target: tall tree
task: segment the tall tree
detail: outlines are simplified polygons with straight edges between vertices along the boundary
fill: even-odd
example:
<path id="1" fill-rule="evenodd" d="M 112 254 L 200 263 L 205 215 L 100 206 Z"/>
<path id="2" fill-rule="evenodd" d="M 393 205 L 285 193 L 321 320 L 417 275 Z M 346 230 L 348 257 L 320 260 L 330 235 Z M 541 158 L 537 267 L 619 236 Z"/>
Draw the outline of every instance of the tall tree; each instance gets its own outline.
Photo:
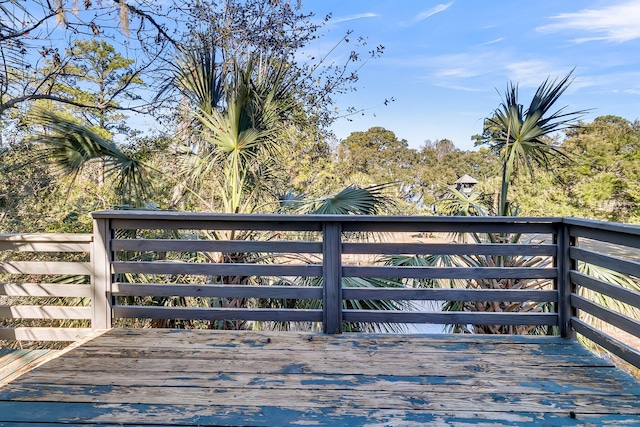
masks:
<path id="1" fill-rule="evenodd" d="M 567 203 L 587 217 L 613 221 L 638 221 L 640 217 L 640 169 L 638 161 L 640 157 L 640 122 L 631 122 L 618 116 L 600 116 L 593 121 L 569 132 L 561 147 L 573 158 L 573 165 L 561 169 L 558 178 L 566 195 Z"/>
<path id="2" fill-rule="evenodd" d="M 347 174 L 358 173 L 369 175 L 374 183 L 382 184 L 386 182 L 403 180 L 412 169 L 415 162 L 415 150 L 410 149 L 406 140 L 399 140 L 393 132 L 381 127 L 373 127 L 364 132 L 354 132 L 339 143 L 338 150 L 338 160 Z"/>
<path id="3" fill-rule="evenodd" d="M 68 85 L 70 95 L 84 103 L 99 106 L 99 108 L 81 111 L 85 120 L 90 124 L 106 131 L 110 134 L 120 131 L 126 133 L 127 127 L 124 120 L 126 116 L 120 111 L 128 107 L 130 103 L 142 98 L 140 93 L 143 88 L 143 81 L 134 71 L 135 60 L 123 57 L 112 45 L 103 40 L 90 39 L 75 41 L 70 54 L 71 60 L 69 65 L 73 67 L 73 71 L 60 76 L 60 80 Z M 71 87 L 75 83 L 76 88 Z"/>
<path id="4" fill-rule="evenodd" d="M 297 76 L 295 95 L 308 113 L 307 120 L 315 122 L 320 128 L 324 128 L 340 114 L 334 108 L 335 95 L 355 90 L 354 86 L 358 79 L 360 69 L 366 60 L 378 57 L 385 51 L 383 46 L 368 47 L 366 38 L 347 31 L 342 38 L 326 52 L 318 54 L 306 54 L 305 49 L 314 50 L 311 44 L 323 35 L 322 28 L 331 22 L 331 14 L 319 20 L 313 13 L 302 12 L 302 2 L 297 0 L 189 0 L 173 3 L 173 13 L 184 16 L 195 16 L 193 20 L 184 22 L 190 40 L 196 39 L 198 45 L 202 40 L 209 41 L 217 50 L 217 58 L 225 72 L 233 67 L 234 63 L 243 61 L 250 54 L 257 58 L 275 58 L 287 65 L 290 74 Z M 345 58 L 341 63 L 331 59 L 338 52 Z M 355 109 L 348 108 L 349 114 L 354 114 Z"/>
<path id="5" fill-rule="evenodd" d="M 518 101 L 518 85 L 510 83 L 502 103 L 487 120 L 491 126 L 490 138 L 488 142 L 493 153 L 499 158 L 501 183 L 497 210 L 492 209 L 491 200 L 484 200 L 477 192 L 469 196 L 449 188 L 444 198 L 440 200 L 440 211 L 450 215 L 466 216 L 517 215 L 517 210 L 508 202 L 509 188 L 522 170 L 532 173 L 536 167 L 547 168 L 559 157 L 565 156 L 560 147 L 553 144 L 552 133 L 571 127 L 582 112 L 565 112 L 562 108 L 553 112 L 554 105 L 570 83 L 570 74 L 559 80 L 547 79 L 540 85 L 526 110 Z M 474 268 L 497 267 L 531 267 L 542 268 L 550 265 L 550 258 L 534 256 L 477 255 L 459 256 L 436 255 L 411 257 L 403 256 L 390 257 L 386 262 L 396 265 L 432 265 Z M 551 286 L 547 279 L 516 280 L 505 278 L 492 279 L 438 280 L 434 283 L 438 286 L 477 289 L 537 289 Z M 549 305 L 532 302 L 505 302 L 497 303 L 452 301 L 444 304 L 443 309 L 452 311 L 521 312 L 550 310 Z M 456 237 L 457 241 L 472 240 L 477 243 L 497 243 L 516 244 L 524 240 L 522 234 L 488 233 L 465 233 Z M 480 333 L 547 333 L 546 328 L 538 329 L 526 326 L 486 325 L 471 325 L 471 330 Z M 455 330 L 468 331 L 468 325 L 454 325 Z"/>
<path id="6" fill-rule="evenodd" d="M 48 91 L 52 82 L 65 75 L 67 68 L 74 58 L 73 46 L 78 39 L 97 38 L 119 44 L 129 56 L 131 69 L 129 73 L 131 83 L 139 74 L 157 69 L 150 64 L 158 64 L 159 59 L 171 57 L 171 50 L 167 48 L 177 42 L 158 21 L 153 2 L 144 0 L 129 3 L 122 0 L 97 1 L 85 0 L 81 9 L 77 1 L 55 0 L 31 0 L 27 2 L 12 0 L 0 9 L 0 118 L 8 110 L 30 101 L 44 99 L 59 103 L 98 110 L 105 109 L 104 100 L 94 99 L 76 99 L 72 94 L 52 93 Z M 128 31 L 131 26 L 135 26 L 136 32 Z M 114 13 L 119 16 L 119 20 L 113 20 Z M 44 67 L 47 60 L 51 66 Z"/>
<path id="7" fill-rule="evenodd" d="M 488 142 L 491 149 L 499 155 L 501 163 L 501 188 L 499 198 L 498 215 L 510 215 L 512 212 L 508 198 L 509 187 L 520 169 L 524 169 L 533 174 L 535 164 L 545 168 L 549 167 L 553 158 L 559 156 L 564 156 L 563 151 L 553 143 L 552 135 L 557 132 L 572 127 L 576 121 L 585 111 L 566 112 L 564 107 L 553 111 L 555 104 L 571 83 L 571 72 L 558 81 L 547 78 L 538 88 L 526 110 L 519 102 L 517 84 L 510 83 L 500 106 L 487 121 L 495 128 L 491 133 L 491 138 Z"/>

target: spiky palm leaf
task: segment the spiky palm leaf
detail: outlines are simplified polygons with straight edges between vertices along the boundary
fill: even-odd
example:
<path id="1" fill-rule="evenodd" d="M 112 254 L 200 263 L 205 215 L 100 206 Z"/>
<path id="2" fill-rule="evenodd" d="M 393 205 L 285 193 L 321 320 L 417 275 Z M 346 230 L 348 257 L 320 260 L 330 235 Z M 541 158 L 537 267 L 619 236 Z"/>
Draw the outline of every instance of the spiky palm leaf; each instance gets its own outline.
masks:
<path id="1" fill-rule="evenodd" d="M 182 89 L 182 93 L 204 113 L 210 114 L 217 109 L 224 98 L 224 87 L 225 75 L 216 60 L 216 49 L 206 43 L 200 46 L 196 46 L 183 50 L 176 60 L 174 74 L 174 85 Z"/>
<path id="2" fill-rule="evenodd" d="M 551 80 L 547 78 L 538 88 L 528 108 L 524 110 L 518 99 L 518 85 L 509 83 L 507 91 L 499 108 L 495 110 L 488 122 L 498 129 L 497 135 L 492 142 L 492 148 L 499 153 L 502 164 L 502 183 L 498 215 L 508 215 L 508 190 L 518 168 L 525 168 L 533 175 L 534 165 L 538 165 L 549 169 L 551 159 L 560 156 L 565 156 L 562 150 L 550 142 L 552 134 L 570 127 L 588 110 L 566 112 L 564 107 L 552 112 L 553 106 L 570 85 L 572 71 L 563 78 Z"/>
<path id="3" fill-rule="evenodd" d="M 345 215 L 375 215 L 394 207 L 394 202 L 384 194 L 391 184 L 382 184 L 362 188 L 354 186 L 349 186 L 337 193 L 332 195 L 323 197 L 313 200 L 301 204 L 299 211 L 306 213 L 322 214 Z"/>
<path id="4" fill-rule="evenodd" d="M 256 203 L 255 195 L 264 194 L 262 185 L 267 184 L 263 178 L 279 149 L 278 137 L 293 106 L 293 98 L 290 85 L 283 71 L 284 66 L 273 60 L 258 64 L 250 57 L 245 64 L 235 64 L 227 80 L 222 81 L 225 77 L 202 69 L 213 67 L 214 53 L 204 54 L 206 60 L 199 62 L 195 56 L 181 66 L 176 79 L 182 90 L 194 102 L 196 109 L 194 116 L 197 121 L 200 139 L 196 151 L 188 152 L 188 181 L 197 188 L 207 181 L 215 181 L 216 194 L 223 204 L 225 212 L 251 212 Z M 211 95 L 207 91 L 222 91 L 224 95 L 223 103 L 219 100 L 220 94 Z"/>
<path id="5" fill-rule="evenodd" d="M 43 125 L 46 129 L 44 133 L 34 138 L 41 148 L 36 155 L 38 159 L 51 162 L 60 172 L 72 176 L 74 180 L 85 165 L 93 161 L 104 161 L 105 175 L 113 179 L 117 193 L 121 196 L 123 205 L 138 205 L 146 199 L 148 182 L 147 172 L 143 164 L 138 160 L 119 149 L 115 143 L 104 138 L 88 128 L 53 112 L 37 109 L 31 113 L 30 119 L 35 123 Z"/>
<path id="6" fill-rule="evenodd" d="M 452 187 L 447 187 L 443 198 L 439 204 L 439 212 L 448 216 L 487 216 L 490 212 L 489 207 L 485 205 L 481 194 L 474 192 L 467 196 L 456 189 Z"/>

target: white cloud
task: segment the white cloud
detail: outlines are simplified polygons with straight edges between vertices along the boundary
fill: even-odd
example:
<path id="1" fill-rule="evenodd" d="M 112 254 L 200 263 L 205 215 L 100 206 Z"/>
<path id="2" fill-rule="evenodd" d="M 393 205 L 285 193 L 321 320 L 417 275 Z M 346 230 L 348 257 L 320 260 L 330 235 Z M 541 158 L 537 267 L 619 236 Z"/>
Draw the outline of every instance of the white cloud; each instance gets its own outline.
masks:
<path id="1" fill-rule="evenodd" d="M 502 53 L 493 49 L 487 50 L 483 49 L 477 51 L 445 55 L 430 58 L 425 64 L 428 67 L 434 69 L 434 76 L 439 78 L 448 79 L 465 79 L 498 72 L 502 69 L 500 64 L 507 62 L 508 58 Z"/>
<path id="2" fill-rule="evenodd" d="M 450 7 L 455 2 L 451 2 L 444 4 L 439 4 L 433 8 L 427 10 L 420 13 L 416 16 L 408 23 L 402 24 L 405 26 L 413 25 L 420 22 L 425 20 L 432 16 L 444 11 Z"/>
<path id="3" fill-rule="evenodd" d="M 563 76 L 571 70 L 564 72 L 557 72 L 557 69 L 551 64 L 545 61 L 539 60 L 528 60 L 526 61 L 517 61 L 506 64 L 505 68 L 510 81 L 517 82 L 520 87 L 538 87 L 547 76 L 551 76 L 558 75 Z"/>
<path id="4" fill-rule="evenodd" d="M 594 35 L 573 39 L 577 43 L 599 40 L 618 42 L 624 42 L 640 38 L 640 0 L 634 0 L 598 9 L 585 9 L 578 12 L 563 13 L 549 18 L 558 22 L 536 28 L 541 32 L 555 32 L 575 30 Z"/>
<path id="5" fill-rule="evenodd" d="M 458 91 L 469 92 L 481 92 L 484 90 L 477 87 L 473 87 L 458 85 L 440 84 L 436 84 L 436 86 L 454 90 Z"/>
<path id="6" fill-rule="evenodd" d="M 504 40 L 503 36 L 498 38 L 490 41 L 485 42 L 480 44 L 480 46 L 484 46 L 493 44 L 498 43 Z"/>
<path id="7" fill-rule="evenodd" d="M 359 14 L 341 18 L 337 18 L 337 19 L 331 21 L 331 23 L 335 24 L 339 23 L 352 21 L 360 19 L 377 17 L 378 15 L 374 13 L 362 13 L 364 14 Z"/>

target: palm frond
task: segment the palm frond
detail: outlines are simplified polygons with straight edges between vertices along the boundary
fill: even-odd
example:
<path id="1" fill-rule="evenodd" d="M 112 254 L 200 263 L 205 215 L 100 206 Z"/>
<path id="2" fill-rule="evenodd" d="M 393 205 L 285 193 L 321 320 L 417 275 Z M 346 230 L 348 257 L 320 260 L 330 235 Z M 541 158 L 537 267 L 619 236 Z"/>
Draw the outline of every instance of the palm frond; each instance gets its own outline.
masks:
<path id="1" fill-rule="evenodd" d="M 45 126 L 45 132 L 34 138 L 41 147 L 35 156 L 38 160 L 51 162 L 61 173 L 69 175 L 75 178 L 88 163 L 100 160 L 104 162 L 105 174 L 113 179 L 116 190 L 121 196 L 124 204 L 138 203 L 144 200 L 147 194 L 148 180 L 147 172 L 143 164 L 117 147 L 115 143 L 104 138 L 88 128 L 53 112 L 42 110 L 34 110 L 29 118 L 35 123 Z"/>
<path id="2" fill-rule="evenodd" d="M 373 215 L 378 214 L 394 206 L 392 200 L 385 195 L 385 191 L 389 187 L 389 183 L 380 185 L 375 185 L 363 188 L 352 186 L 347 187 L 336 194 L 320 198 L 307 204 L 306 208 L 308 212 L 317 214 L 356 215 Z"/>
<path id="3" fill-rule="evenodd" d="M 223 75 L 219 70 L 223 66 L 215 63 L 215 48 L 206 45 L 183 55 L 183 61 L 178 64 L 175 81 L 196 107 L 192 116 L 197 121 L 196 132 L 200 139 L 193 150 L 184 157 L 191 167 L 185 168 L 187 180 L 198 189 L 204 182 L 216 181 L 217 185 L 211 187 L 227 212 L 239 212 L 257 205 L 260 185 L 261 179 L 270 174 L 268 168 L 274 164 L 272 160 L 278 153 L 280 145 L 278 139 L 293 106 L 293 93 L 283 65 L 270 58 L 257 64 L 252 55 L 243 63 L 236 63 Z"/>
<path id="4" fill-rule="evenodd" d="M 518 86 L 510 83 L 499 107 L 487 121 L 497 129 L 491 147 L 499 153 L 502 165 L 502 184 L 499 205 L 499 215 L 508 215 L 510 210 L 507 198 L 509 187 L 519 168 L 526 169 L 532 176 L 536 165 L 549 168 L 554 157 L 566 157 L 561 149 L 550 142 L 554 133 L 574 126 L 578 119 L 589 110 L 582 110 L 567 112 L 565 106 L 553 112 L 551 110 L 561 96 L 567 89 L 571 82 L 572 71 L 560 80 L 547 78 L 538 88 L 532 99 L 528 108 L 524 110 L 518 99 Z"/>
<path id="5" fill-rule="evenodd" d="M 206 42 L 185 48 L 176 59 L 174 74 L 174 85 L 181 89 L 182 93 L 196 105 L 199 110 L 209 114 L 216 110 L 224 98 L 224 88 L 225 74 L 216 61 L 216 47 Z"/>
<path id="6" fill-rule="evenodd" d="M 444 193 L 443 198 L 439 204 L 439 212 L 445 215 L 452 216 L 488 216 L 490 211 L 490 207 L 486 205 L 482 199 L 482 195 L 478 193 L 472 193 L 469 195 L 465 195 L 455 188 L 447 186 Z"/>

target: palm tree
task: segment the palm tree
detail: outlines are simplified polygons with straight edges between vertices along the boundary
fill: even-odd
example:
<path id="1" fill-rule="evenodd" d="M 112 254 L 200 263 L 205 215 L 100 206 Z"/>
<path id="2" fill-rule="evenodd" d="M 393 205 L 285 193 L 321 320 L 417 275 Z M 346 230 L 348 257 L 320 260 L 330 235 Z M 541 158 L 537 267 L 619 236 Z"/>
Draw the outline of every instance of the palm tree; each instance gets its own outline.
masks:
<path id="1" fill-rule="evenodd" d="M 71 177 L 73 181 L 88 164 L 99 162 L 104 172 L 105 177 L 111 178 L 114 190 L 119 199 L 118 205 L 124 207 L 142 206 L 147 197 L 149 189 L 149 167 L 145 165 L 135 157 L 125 152 L 112 141 L 102 137 L 97 133 L 73 120 L 67 118 L 53 112 L 41 109 L 33 109 L 30 114 L 29 121 L 43 126 L 46 131 L 34 138 L 38 146 L 34 157 L 36 161 L 51 163 L 56 171 L 62 175 Z"/>
<path id="2" fill-rule="evenodd" d="M 548 169 L 554 157 L 566 157 L 561 148 L 553 144 L 552 134 L 574 126 L 577 119 L 587 110 L 566 112 L 564 107 L 551 112 L 555 104 L 571 83 L 571 72 L 558 81 L 547 78 L 536 91 L 529 107 L 525 110 L 518 100 L 518 86 L 511 82 L 500 106 L 486 122 L 490 134 L 489 143 L 501 160 L 501 184 L 497 209 L 492 209 L 490 200 L 483 199 L 480 194 L 464 195 L 452 188 L 447 188 L 439 210 L 446 215 L 463 216 L 517 216 L 519 209 L 508 201 L 508 190 L 514 179 L 521 170 L 528 170 L 532 175 L 535 166 Z M 391 265 L 464 267 L 544 267 L 550 264 L 551 259 L 537 256 L 507 256 L 477 255 L 454 256 L 434 255 L 430 256 L 401 256 L 385 257 L 382 262 Z M 486 280 L 440 280 L 425 282 L 416 281 L 414 286 L 427 286 L 456 287 L 478 289 L 541 289 L 552 285 L 550 281 L 542 279 L 519 280 L 507 279 Z M 552 309 L 551 304 L 494 302 L 467 302 L 453 301 L 445 304 L 442 309 L 453 311 L 548 311 Z M 581 262 L 577 268 L 586 274 L 635 290 L 640 290 L 640 284 L 628 276 Z M 496 333 L 547 333 L 546 328 L 475 325 L 453 325 L 452 330 L 459 332 Z M 469 238 L 476 243 L 499 243 L 514 244 L 523 242 L 523 236 L 519 234 L 468 233 L 454 237 L 459 241 Z M 615 308 L 624 313 L 637 313 L 636 309 L 600 294 L 588 295 L 606 306 Z M 580 289 L 586 293 L 591 291 Z"/>
<path id="3" fill-rule="evenodd" d="M 183 164 L 185 180 L 194 190 L 203 190 L 205 183 L 214 183 L 209 188 L 221 205 L 222 211 L 229 213 L 252 213 L 261 203 L 260 197 L 269 194 L 268 187 L 280 146 L 278 138 L 289 123 L 295 107 L 292 78 L 286 71 L 286 64 L 271 58 L 249 56 L 244 64 L 234 62 L 229 67 L 215 62 L 216 47 L 209 43 L 203 42 L 188 51 L 179 58 L 174 74 L 174 83 L 189 102 L 191 110 L 186 119 L 191 123 L 190 138 L 185 141 Z"/>
<path id="4" fill-rule="evenodd" d="M 280 149 L 278 137 L 287 125 L 296 105 L 290 79 L 286 72 L 286 65 L 275 60 L 249 57 L 244 64 L 234 63 L 229 72 L 218 70 L 212 46 L 204 45 L 201 49 L 184 54 L 177 62 L 174 81 L 192 107 L 189 126 L 192 137 L 187 139 L 183 152 L 183 179 L 169 178 L 176 181 L 180 191 L 189 193 L 211 211 L 216 207 L 227 213 L 250 213 L 273 206 L 272 211 L 285 204 L 271 198 L 271 172 Z M 98 159 L 104 160 L 109 172 L 118 179 L 119 191 L 124 195 L 128 191 L 135 195 L 135 206 L 144 205 L 148 193 L 144 191 L 151 173 L 159 172 L 123 152 L 113 142 L 102 139 L 88 129 L 54 114 L 39 111 L 34 114 L 34 119 L 46 125 L 48 132 L 40 141 L 43 148 L 40 155 L 69 173 L 76 174 L 87 164 Z M 387 186 L 356 187 L 350 186 L 333 195 L 311 200 L 295 197 L 293 207 L 297 213 L 350 214 L 374 214 L 390 206 L 388 198 L 383 196 Z M 251 301 L 241 298 L 226 299 L 208 298 L 156 298 L 134 302 L 139 304 L 244 307 L 253 304 L 271 306 L 283 303 L 278 301 Z M 270 262 L 270 254 L 195 253 L 191 254 L 162 254 L 196 262 Z M 206 238 L 223 240 L 266 239 L 273 237 L 250 231 L 214 231 L 204 231 Z M 204 278 L 208 283 L 261 284 L 261 279 L 235 276 Z M 350 301 L 349 306 L 396 310 L 401 304 L 391 301 Z M 402 281 L 355 280 L 348 286 L 402 286 Z M 246 327 L 241 321 L 208 326 L 227 328 Z M 128 279 L 135 282 L 166 279 L 137 275 Z M 170 278 L 178 283 L 196 279 L 188 277 Z M 347 325 L 351 329 L 368 327 L 364 325 Z M 151 254 L 130 254 L 134 257 L 149 257 Z M 295 302 L 306 308 L 309 302 Z M 164 326 L 182 326 L 176 322 Z M 319 285 L 310 281 L 307 285 Z"/>
<path id="5" fill-rule="evenodd" d="M 500 106 L 486 122 L 493 128 L 493 134 L 489 142 L 491 147 L 501 158 L 502 181 L 497 214 L 503 216 L 511 214 L 508 198 L 508 190 L 519 169 L 527 169 L 532 175 L 536 164 L 548 170 L 552 157 L 567 157 L 560 148 L 552 143 L 552 134 L 574 126 L 576 122 L 587 110 L 566 112 L 564 107 L 552 110 L 560 97 L 571 84 L 571 72 L 560 80 L 547 78 L 537 89 L 526 111 L 518 98 L 518 85 L 510 83 Z"/>

